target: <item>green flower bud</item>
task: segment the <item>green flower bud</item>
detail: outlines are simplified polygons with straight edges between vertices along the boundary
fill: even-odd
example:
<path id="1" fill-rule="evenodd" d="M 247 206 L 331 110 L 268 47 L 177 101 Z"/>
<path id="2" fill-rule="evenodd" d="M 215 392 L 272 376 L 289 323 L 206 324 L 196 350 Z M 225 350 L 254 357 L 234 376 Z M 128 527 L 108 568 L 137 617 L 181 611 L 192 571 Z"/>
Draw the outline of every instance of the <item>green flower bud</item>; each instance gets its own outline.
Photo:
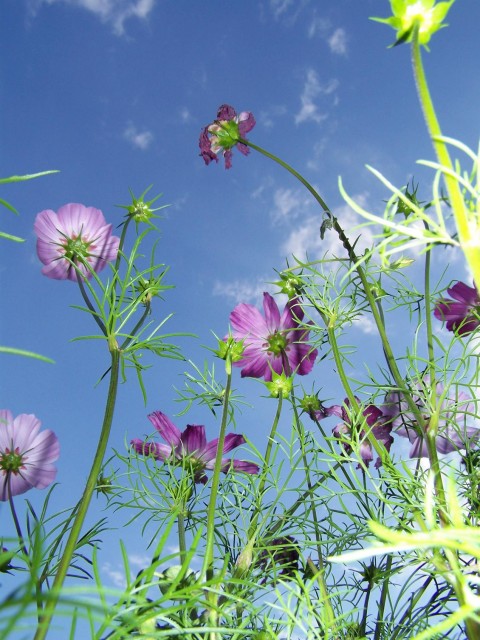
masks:
<path id="1" fill-rule="evenodd" d="M 393 46 L 406 42 L 411 42 L 415 28 L 418 27 L 418 40 L 419 44 L 425 46 L 428 50 L 427 44 L 434 32 L 447 25 L 442 23 L 454 1 L 455 0 L 448 0 L 435 4 L 435 0 L 390 0 L 393 16 L 386 18 L 379 18 L 375 17 L 371 20 L 387 24 L 396 30 L 396 41 Z"/>
<path id="2" fill-rule="evenodd" d="M 243 356 L 244 350 L 244 340 L 237 341 L 231 335 L 227 339 L 223 340 L 218 339 L 218 349 L 214 352 L 220 359 L 226 360 L 229 354 L 232 362 L 236 362 L 241 360 Z"/>
<path id="3" fill-rule="evenodd" d="M 265 385 L 270 392 L 270 396 L 276 398 L 280 396 L 280 394 L 284 397 L 288 397 L 291 393 L 293 385 L 293 381 L 291 377 L 287 377 L 285 372 L 278 374 L 272 370 L 272 382 L 264 382 Z"/>

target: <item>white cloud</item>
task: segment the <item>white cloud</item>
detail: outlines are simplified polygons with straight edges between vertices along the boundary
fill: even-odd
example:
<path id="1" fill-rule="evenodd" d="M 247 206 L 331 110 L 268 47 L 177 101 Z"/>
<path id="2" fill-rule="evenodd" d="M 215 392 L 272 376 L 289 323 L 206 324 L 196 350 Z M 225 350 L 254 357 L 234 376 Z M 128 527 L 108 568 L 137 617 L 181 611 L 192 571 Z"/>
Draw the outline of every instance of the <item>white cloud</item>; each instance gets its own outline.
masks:
<path id="1" fill-rule="evenodd" d="M 108 577 L 115 587 L 121 588 L 125 587 L 127 583 L 126 578 L 124 572 L 118 569 L 113 568 L 111 564 L 107 562 L 102 564 L 101 573 L 102 577 Z"/>
<path id="2" fill-rule="evenodd" d="M 329 95 L 334 94 L 339 85 L 338 80 L 334 79 L 325 84 L 320 83 L 317 73 L 313 69 L 309 69 L 300 99 L 301 107 L 295 118 L 295 123 L 298 124 L 312 120 L 315 122 L 320 123 L 328 117 L 328 114 L 320 113 L 318 105 L 315 100 L 321 95 Z M 333 103 L 336 104 L 336 97 Z"/>
<path id="3" fill-rule="evenodd" d="M 275 120 L 280 117 L 285 115 L 287 112 L 286 106 L 282 105 L 274 105 L 274 106 L 266 110 L 261 111 L 258 115 L 258 121 L 261 126 L 265 128 L 270 129 L 275 125 Z"/>
<path id="4" fill-rule="evenodd" d="M 322 18 L 317 16 L 315 11 L 312 19 L 308 26 L 307 34 L 310 39 L 318 35 L 323 38 L 326 34 L 330 27 L 330 23 L 328 19 Z"/>
<path id="5" fill-rule="evenodd" d="M 135 147 L 145 151 L 150 145 L 153 140 L 154 136 L 151 132 L 147 130 L 143 131 L 138 131 L 135 125 L 129 123 L 123 133 L 123 137 Z"/>
<path id="6" fill-rule="evenodd" d="M 293 3 L 293 0 L 270 0 L 270 7 L 274 15 L 275 19 L 280 18 L 288 9 Z"/>
<path id="7" fill-rule="evenodd" d="M 259 279 L 254 283 L 250 280 L 237 280 L 230 282 L 215 281 L 212 295 L 224 297 L 228 299 L 234 304 L 244 302 L 258 305 L 264 291 L 271 291 L 275 288 L 268 283 L 266 284 L 264 279 Z"/>
<path id="8" fill-rule="evenodd" d="M 294 189 L 277 188 L 274 193 L 274 208 L 271 212 L 271 218 L 274 223 L 283 222 L 290 222 L 299 216 L 302 211 L 311 206 L 311 195 L 300 189 L 292 190 Z"/>
<path id="9" fill-rule="evenodd" d="M 308 218 L 291 232 L 281 248 L 282 255 L 293 255 L 302 260 L 307 253 L 310 259 L 321 259 L 327 252 L 329 256 L 346 257 L 346 251 L 334 230 L 326 230 L 324 238 L 320 238 L 321 217 L 317 214 Z M 343 205 L 333 210 L 333 215 L 337 218 L 340 225 L 346 232 L 352 244 L 359 238 L 355 245 L 356 253 L 360 254 L 373 243 L 373 234 L 370 227 L 355 228 L 364 221 L 347 205 Z M 360 194 L 352 198 L 365 208 L 367 198 L 366 194 Z"/>
<path id="10" fill-rule="evenodd" d="M 180 119 L 181 119 L 183 123 L 188 123 L 192 121 L 193 119 L 190 110 L 186 107 L 182 107 L 180 110 Z"/>
<path id="11" fill-rule="evenodd" d="M 50 5 L 63 3 L 65 5 L 81 8 L 89 11 L 94 14 L 104 23 L 111 25 L 116 36 L 125 34 L 125 22 L 131 18 L 137 18 L 143 20 L 147 19 L 157 0 L 30 0 L 29 9 L 32 16 L 36 14 L 42 5 Z"/>
<path id="12" fill-rule="evenodd" d="M 341 55 L 346 55 L 348 48 L 347 44 L 348 40 L 345 30 L 342 28 L 337 28 L 330 37 L 327 41 L 331 51 L 336 54 Z"/>

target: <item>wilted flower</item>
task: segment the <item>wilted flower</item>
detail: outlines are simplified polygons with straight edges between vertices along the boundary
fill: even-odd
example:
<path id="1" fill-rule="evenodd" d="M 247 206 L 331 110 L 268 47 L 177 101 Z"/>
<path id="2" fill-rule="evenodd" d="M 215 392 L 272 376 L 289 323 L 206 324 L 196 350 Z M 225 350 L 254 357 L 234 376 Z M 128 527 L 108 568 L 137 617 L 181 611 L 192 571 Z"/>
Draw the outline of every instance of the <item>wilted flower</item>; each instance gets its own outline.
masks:
<path id="1" fill-rule="evenodd" d="M 389 25 L 397 31 L 395 44 L 411 41 L 415 26 L 418 25 L 418 40 L 419 44 L 426 46 L 433 34 L 438 30 L 447 25 L 442 23 L 454 1 L 454 0 L 443 1 L 435 5 L 435 0 L 390 0 L 391 8 L 394 15 L 388 18 L 380 18 L 374 17 L 373 20 L 384 23 Z"/>
<path id="2" fill-rule="evenodd" d="M 363 409 L 362 414 L 369 428 L 369 434 L 372 434 L 389 452 L 394 439 L 391 435 L 392 426 L 389 421 L 389 416 L 385 416 L 382 410 L 372 404 L 367 406 Z M 342 418 L 342 422 L 337 424 L 333 429 L 333 433 L 336 438 L 341 439 L 346 452 L 350 453 L 353 447 L 345 440 L 351 440 L 356 421 L 350 409 L 350 402 L 347 397 L 342 406 L 334 405 L 326 410 L 327 415 L 335 415 Z M 365 431 L 361 429 L 358 434 L 359 452 L 364 464 L 368 467 L 370 462 L 373 461 L 373 449 Z M 381 458 L 378 457 L 375 464 L 375 468 L 379 468 L 382 463 Z"/>
<path id="3" fill-rule="evenodd" d="M 252 377 L 259 378 L 264 377 L 266 381 L 272 381 L 272 370 L 278 374 L 284 373 L 289 376 L 294 373 L 301 375 L 307 374 L 312 370 L 318 351 L 307 344 L 310 329 L 300 326 L 304 313 L 298 298 L 289 300 L 281 316 L 277 304 L 270 294 L 264 293 L 263 305 L 265 318 L 254 305 L 243 303 L 237 305 L 230 315 L 230 321 L 235 339 L 244 340 L 245 349 L 242 359 L 234 364 L 243 368 L 241 373 L 242 377 Z"/>
<path id="4" fill-rule="evenodd" d="M 472 399 L 466 393 L 455 388 L 449 388 L 445 396 L 445 387 L 440 381 L 436 385 L 435 392 L 436 397 L 435 404 L 429 399 L 429 394 L 434 392 L 430 388 L 430 377 L 426 374 L 421 381 L 417 381 L 412 387 L 412 398 L 423 418 L 425 433 L 421 428 L 403 395 L 396 391 L 386 394 L 385 403 L 381 408 L 383 414 L 389 417 L 389 422 L 397 434 L 404 437 L 408 437 L 412 445 L 409 454 L 411 458 L 428 457 L 426 435 L 433 412 L 437 412 L 439 417 L 436 444 L 437 451 L 443 454 L 465 448 L 476 441 L 480 434 L 478 427 L 466 425 L 468 421 L 474 419 L 475 413 L 475 405 Z M 440 407 L 435 406 L 441 397 Z"/>
<path id="5" fill-rule="evenodd" d="M 91 271 L 100 272 L 108 262 L 114 260 L 117 256 L 120 238 L 111 235 L 113 225 L 107 224 L 101 211 L 92 207 L 86 207 L 81 204 L 72 203 L 61 206 L 57 213 L 51 210 L 45 210 L 39 213 L 36 217 L 34 228 L 37 238 L 37 254 L 44 266 L 41 273 L 53 279 L 68 279 L 74 281 L 78 280 L 77 268 L 88 280 L 92 275 Z"/>
<path id="6" fill-rule="evenodd" d="M 45 488 L 53 482 L 56 476 L 57 470 L 53 464 L 59 458 L 60 448 L 57 437 L 52 431 L 47 429 L 40 433 L 41 422 L 32 414 L 21 414 L 14 419 L 10 410 L 0 410 L 0 472 L 1 476 L 0 501 L 6 501 L 12 496 L 21 494 L 32 488 Z"/>
<path id="7" fill-rule="evenodd" d="M 255 125 L 255 118 L 251 112 L 242 112 L 238 115 L 233 107 L 225 104 L 219 107 L 217 114 L 217 118 L 214 122 L 203 129 L 200 135 L 199 145 L 202 157 L 207 165 L 213 160 L 218 161 L 218 154 L 223 153 L 226 169 L 231 168 L 232 149 L 235 145 L 243 155 L 248 155 L 250 149 L 240 140 L 244 140 L 247 133 L 252 130 Z"/>
<path id="8" fill-rule="evenodd" d="M 187 425 L 186 429 L 182 432 L 173 424 L 167 416 L 160 411 L 156 411 L 147 417 L 167 444 L 149 442 L 134 438 L 130 443 L 137 453 L 147 456 L 153 456 L 156 460 L 180 465 L 192 472 L 195 482 L 205 484 L 208 480 L 204 472 L 206 469 L 213 470 L 215 463 L 218 443 L 218 439 L 206 442 L 205 427 L 201 425 Z M 230 469 L 246 473 L 257 474 L 260 468 L 254 463 L 232 459 L 223 459 L 221 471 L 227 473 Z M 225 436 L 223 455 L 245 443 L 245 438 L 241 435 L 230 433 Z"/>
<path id="9" fill-rule="evenodd" d="M 455 332 L 459 335 L 466 335 L 474 331 L 480 325 L 480 297 L 476 288 L 459 281 L 452 287 L 447 289 L 447 293 L 452 299 L 440 299 L 436 304 L 434 312 L 434 316 L 438 319 L 446 322 L 446 326 L 449 331 Z"/>
<path id="10" fill-rule="evenodd" d="M 270 565 L 274 567 L 276 571 L 279 570 L 279 575 L 285 579 L 294 578 L 297 570 L 298 572 L 298 566 L 300 554 L 297 540 L 292 536 L 287 536 L 272 539 L 260 553 L 258 559 L 258 566 L 265 572 Z M 266 581 L 266 577 L 262 583 L 263 585 Z"/>

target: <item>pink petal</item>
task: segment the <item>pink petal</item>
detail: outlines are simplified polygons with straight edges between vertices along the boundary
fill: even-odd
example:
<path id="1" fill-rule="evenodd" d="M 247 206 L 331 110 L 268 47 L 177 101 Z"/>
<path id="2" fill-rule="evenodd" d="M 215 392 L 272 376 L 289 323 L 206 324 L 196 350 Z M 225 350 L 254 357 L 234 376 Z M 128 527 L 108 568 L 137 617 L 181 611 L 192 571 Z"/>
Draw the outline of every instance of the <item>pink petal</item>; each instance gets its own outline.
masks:
<path id="1" fill-rule="evenodd" d="M 186 455 L 196 454 L 195 458 L 203 458 L 203 453 L 206 447 L 206 442 L 205 427 L 202 425 L 188 425 L 181 436 L 181 440 L 183 447 L 183 453 Z"/>
<path id="2" fill-rule="evenodd" d="M 264 307 L 265 319 L 266 326 L 268 331 L 267 336 L 272 334 L 279 329 L 280 325 L 280 313 L 277 304 L 273 298 L 268 292 L 264 292 L 263 307 Z M 285 316 L 285 310 L 284 313 Z"/>

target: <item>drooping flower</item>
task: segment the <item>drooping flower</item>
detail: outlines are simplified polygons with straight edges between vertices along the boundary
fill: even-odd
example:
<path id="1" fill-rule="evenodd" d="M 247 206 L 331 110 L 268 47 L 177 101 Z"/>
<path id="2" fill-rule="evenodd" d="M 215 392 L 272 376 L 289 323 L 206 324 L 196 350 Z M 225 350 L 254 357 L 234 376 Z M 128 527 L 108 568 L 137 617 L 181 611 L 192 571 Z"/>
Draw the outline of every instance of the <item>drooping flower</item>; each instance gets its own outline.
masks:
<path id="1" fill-rule="evenodd" d="M 300 554 L 298 542 L 292 535 L 271 539 L 265 546 L 258 556 L 258 566 L 265 575 L 270 569 L 274 574 L 274 584 L 276 581 L 276 576 L 279 575 L 283 580 L 294 579 L 299 566 L 299 562 Z M 267 576 L 260 582 L 264 585 L 267 581 Z"/>
<path id="2" fill-rule="evenodd" d="M 412 41 L 414 29 L 418 25 L 418 40 L 419 44 L 424 46 L 428 49 L 427 44 L 434 33 L 441 28 L 447 26 L 443 21 L 445 18 L 454 0 L 443 1 L 435 4 L 436 0 L 390 0 L 393 16 L 385 19 L 376 17 L 372 18 L 375 21 L 387 24 L 397 31 L 395 44 Z"/>
<path id="3" fill-rule="evenodd" d="M 232 149 L 235 145 L 239 151 L 244 155 L 248 155 L 250 149 L 242 142 L 248 132 L 252 130 L 255 125 L 255 118 L 251 112 L 242 112 L 237 115 L 235 109 L 229 105 L 224 104 L 219 107 L 217 114 L 217 119 L 211 124 L 206 126 L 201 132 L 199 141 L 200 153 L 207 166 L 213 160 L 218 161 L 218 154 L 222 152 L 225 160 L 225 168 L 228 169 L 232 167 Z"/>
<path id="4" fill-rule="evenodd" d="M 112 225 L 106 223 L 103 213 L 98 209 L 71 202 L 61 207 L 56 214 L 53 210 L 45 210 L 37 214 L 34 227 L 37 238 L 37 254 L 44 266 L 41 272 L 48 277 L 61 280 L 66 279 L 77 281 L 78 277 L 77 268 L 88 280 L 92 275 L 91 270 L 98 272 L 102 270 L 108 262 L 114 260 L 117 256 L 120 238 L 112 235 Z"/>
<path id="5" fill-rule="evenodd" d="M 367 406 L 363 409 L 362 414 L 369 428 L 369 433 L 373 435 L 378 441 L 382 443 L 388 452 L 389 452 L 394 439 L 391 434 L 392 426 L 389 420 L 389 416 L 385 416 L 382 410 L 372 404 Z M 334 405 L 326 409 L 326 415 L 335 415 L 341 418 L 342 422 L 337 424 L 333 429 L 333 433 L 336 438 L 340 439 L 348 455 L 353 449 L 347 440 L 351 440 L 354 430 L 355 420 L 350 408 L 350 402 L 347 397 L 342 406 Z M 368 468 L 370 462 L 373 461 L 373 448 L 364 429 L 360 429 L 358 435 L 355 440 L 359 442 L 359 453 L 364 463 Z M 378 457 L 375 464 L 375 468 L 379 468 L 382 463 L 381 458 Z M 360 402 L 358 398 L 355 399 Z"/>
<path id="6" fill-rule="evenodd" d="M 53 463 L 58 459 L 60 451 L 59 443 L 55 434 L 49 429 L 40 432 L 41 422 L 32 414 L 22 414 L 14 418 L 10 411 L 3 409 L 0 414 L 0 501 L 7 501 L 10 496 L 19 495 L 34 487 L 39 489 L 47 487 L 54 481 L 57 471 Z"/>
<path id="7" fill-rule="evenodd" d="M 447 289 L 447 293 L 452 299 L 443 298 L 436 303 L 434 313 L 435 318 L 446 322 L 447 330 L 454 332 L 462 336 L 473 332 L 480 324 L 480 297 L 476 288 L 459 281 L 452 287 Z"/>
<path id="8" fill-rule="evenodd" d="M 217 451 L 218 439 L 207 442 L 204 425 L 188 425 L 182 433 L 167 416 L 159 411 L 155 411 L 147 417 L 167 444 L 144 441 L 140 439 L 133 439 L 130 443 L 137 453 L 147 456 L 153 456 L 156 460 L 182 466 L 193 474 L 194 482 L 204 484 L 208 481 L 204 470 L 213 470 Z M 259 473 L 259 468 L 255 463 L 233 459 L 222 459 L 222 472 L 226 473 L 231 470 L 252 474 Z M 225 436 L 223 455 L 246 442 L 242 435 L 230 433 Z"/>
<path id="9" fill-rule="evenodd" d="M 238 304 L 230 315 L 230 322 L 233 329 L 233 337 L 244 342 L 244 353 L 242 359 L 233 364 L 242 368 L 241 377 L 248 377 L 263 378 L 267 381 L 272 382 L 272 370 L 278 374 L 284 372 L 288 376 L 293 374 L 306 375 L 312 370 L 318 351 L 308 344 L 309 330 L 300 324 L 304 316 L 304 312 L 298 298 L 292 299 L 288 301 L 281 316 L 277 304 L 271 295 L 265 292 L 263 302 L 265 317 L 252 305 L 245 303 Z"/>
<path id="10" fill-rule="evenodd" d="M 445 385 L 439 381 L 436 385 L 435 392 L 436 397 L 434 403 L 428 398 L 431 392 L 429 375 L 425 375 L 422 379 L 415 382 L 412 386 L 412 398 L 423 419 L 423 431 L 402 393 L 395 391 L 388 393 L 381 408 L 382 412 L 388 417 L 389 423 L 398 435 L 408 438 L 412 446 L 409 454 L 410 458 L 428 457 L 428 452 L 426 438 L 431 418 L 435 410 L 438 414 L 438 422 L 436 444 L 437 451 L 443 454 L 467 448 L 476 443 L 480 435 L 480 425 L 474 426 L 476 412 L 475 404 L 470 396 L 454 387 L 450 387 L 445 395 Z M 436 405 L 441 398 L 440 407 Z"/>

